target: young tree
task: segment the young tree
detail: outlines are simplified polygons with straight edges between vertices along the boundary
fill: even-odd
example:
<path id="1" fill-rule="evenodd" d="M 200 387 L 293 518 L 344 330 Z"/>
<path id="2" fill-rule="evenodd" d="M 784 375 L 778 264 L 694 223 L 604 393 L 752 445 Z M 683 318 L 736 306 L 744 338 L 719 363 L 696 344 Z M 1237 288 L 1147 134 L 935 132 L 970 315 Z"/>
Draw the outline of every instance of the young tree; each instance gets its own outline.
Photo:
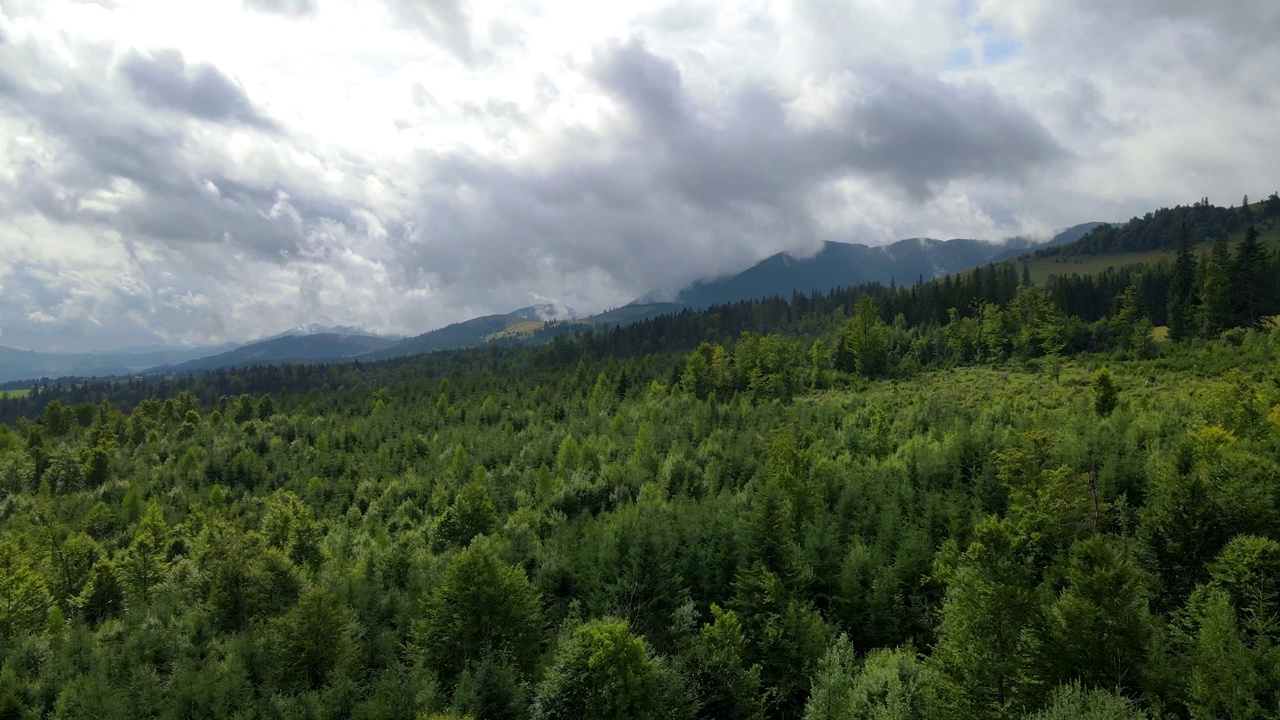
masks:
<path id="1" fill-rule="evenodd" d="M 452 686 L 464 669 L 488 651 L 509 652 L 523 673 L 529 674 L 537 663 L 542 637 L 542 618 L 537 595 L 520 568 L 508 566 L 502 562 L 489 542 L 475 542 L 457 555 L 448 566 L 439 584 L 424 602 L 424 619 L 414 628 L 418 643 L 424 652 L 428 665 L 434 669 L 445 684 Z"/>
<path id="2" fill-rule="evenodd" d="M 1140 315 L 1136 287 L 1130 283 L 1115 299 L 1115 310 L 1111 318 L 1112 334 L 1122 349 L 1129 349 L 1133 346 L 1134 330 Z"/>
<path id="3" fill-rule="evenodd" d="M 1098 689 L 1089 690 L 1077 682 L 1059 687 L 1047 708 L 1036 714 L 1027 716 L 1026 720 L 1147 720 L 1148 714 L 1125 698 L 1110 691 Z"/>
<path id="4" fill-rule="evenodd" d="M 942 709 L 937 698 L 937 682 L 931 669 L 922 664 L 912 647 L 873 650 L 862 664 L 858 663 L 847 640 L 843 636 L 835 642 L 818 666 L 811 695 L 804 714 L 804 720 L 889 720 L 938 717 Z"/>
<path id="5" fill-rule="evenodd" d="M 483 483 L 472 481 L 464 485 L 459 491 L 453 503 L 445 511 L 436 530 L 438 541 L 447 546 L 465 546 L 478 536 L 490 532 L 497 522 L 497 512 Z"/>
<path id="6" fill-rule="evenodd" d="M 1017 535 L 1007 523 L 988 517 L 975 528 L 973 542 L 954 564 L 941 562 L 936 572 L 948 585 L 938 628 L 938 641 L 929 663 L 940 672 L 944 699 L 956 717 L 1003 718 L 1036 706 L 1041 697 L 1045 615 L 1036 587 L 1036 575 L 1027 539 Z"/>
<path id="7" fill-rule="evenodd" d="M 1191 714 L 1193 718 L 1262 718 L 1268 716 L 1259 702 L 1266 680 L 1259 674 L 1253 653 L 1246 643 L 1237 623 L 1237 615 L 1226 592 L 1210 588 L 1191 611 L 1198 628 L 1191 649 L 1192 670 L 1189 685 Z"/>
<path id="8" fill-rule="evenodd" d="M 847 372 L 855 372 L 865 377 L 876 377 L 886 371 L 888 330 L 880 315 L 878 304 L 870 295 L 864 293 L 859 297 L 853 317 L 845 324 L 839 335 L 836 356 L 837 369 Z"/>
<path id="9" fill-rule="evenodd" d="M 1111 414 L 1118 404 L 1118 388 L 1109 370 L 1104 366 L 1095 374 L 1094 379 L 1095 400 L 1094 404 L 1095 410 L 1099 416 L 1105 417 Z"/>
<path id="10" fill-rule="evenodd" d="M 685 662 L 696 693 L 697 717 L 709 720 L 723 718 L 727 720 L 764 720 L 764 698 L 761 692 L 760 665 L 748 665 L 745 659 L 746 641 L 741 622 L 735 612 L 721 609 L 718 605 L 712 604 L 713 622 L 703 626 L 687 651 Z"/>
<path id="11" fill-rule="evenodd" d="M 167 569 L 167 553 L 169 545 L 170 530 L 157 500 L 152 499 L 133 534 L 133 538 L 125 554 L 122 568 L 131 600 L 144 605 L 149 604 L 151 589 L 164 579 Z"/>
<path id="12" fill-rule="evenodd" d="M 335 670 L 353 659 L 352 624 L 351 614 L 332 591 L 320 585 L 304 593 L 290 611 L 273 621 L 271 625 L 277 659 L 276 666 L 284 686 L 293 689 L 317 689 L 323 686 Z"/>
<path id="13" fill-rule="evenodd" d="M 30 560 L 13 540 L 4 540 L 0 545 L 0 638 L 9 640 L 18 635 L 38 628 L 43 621 L 49 600 L 47 591 L 38 573 L 31 565 Z"/>
<path id="14" fill-rule="evenodd" d="M 1201 293 L 1202 315 L 1202 332 L 1205 337 L 1215 337 L 1224 330 L 1235 326 L 1236 306 L 1235 282 L 1232 277 L 1233 264 L 1226 235 L 1219 235 L 1214 244 L 1210 257 L 1205 266 L 1203 284 Z"/>
<path id="15" fill-rule="evenodd" d="M 101 557 L 94 565 L 91 571 L 89 580 L 80 598 L 80 606 L 85 618 L 94 625 L 117 615 L 123 607 L 125 596 L 113 563 Z"/>
<path id="16" fill-rule="evenodd" d="M 631 634 L 628 624 L 622 620 L 597 620 L 578 627 L 563 642 L 545 679 L 539 687 L 533 710 L 535 720 L 612 720 L 619 717 L 640 720 L 657 719 L 663 715 L 661 676 L 645 641 Z"/>
<path id="17" fill-rule="evenodd" d="M 1054 643 L 1053 658 L 1061 681 L 1080 681 L 1085 687 L 1121 689 L 1137 695 L 1141 690 L 1152 623 L 1146 600 L 1143 575 L 1133 555 L 1105 536 L 1095 536 L 1076 543 L 1071 552 L 1071 559 L 1067 574 L 1068 586 L 1054 603 L 1051 613 Z"/>

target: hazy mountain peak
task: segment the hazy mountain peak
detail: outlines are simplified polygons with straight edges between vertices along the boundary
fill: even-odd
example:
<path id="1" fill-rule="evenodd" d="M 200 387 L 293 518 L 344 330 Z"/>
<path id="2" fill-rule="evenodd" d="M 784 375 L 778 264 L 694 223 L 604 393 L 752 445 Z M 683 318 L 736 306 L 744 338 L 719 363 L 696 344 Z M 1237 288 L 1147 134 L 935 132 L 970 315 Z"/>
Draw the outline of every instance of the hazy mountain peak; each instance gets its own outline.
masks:
<path id="1" fill-rule="evenodd" d="M 1074 241 L 1099 223 L 1087 223 L 1068 228 L 1046 241 L 1020 237 L 991 241 L 966 238 L 943 240 L 925 237 L 912 237 L 884 245 L 870 246 L 865 244 L 827 241 L 816 254 L 806 256 L 788 252 L 777 253 L 738 273 L 699 280 L 673 293 L 666 290 L 653 290 L 635 301 L 633 305 L 649 304 L 659 300 L 670 300 L 694 307 L 779 295 L 788 296 L 795 292 L 806 293 L 873 282 L 911 284 L 922 278 L 931 279 L 1021 254 L 1032 248 Z"/>
<path id="2" fill-rule="evenodd" d="M 315 323 L 300 325 L 253 342 L 261 342 L 293 336 L 324 335 L 355 336 L 377 337 L 394 340 L 405 339 L 404 335 L 377 333 L 358 326 L 327 326 Z"/>

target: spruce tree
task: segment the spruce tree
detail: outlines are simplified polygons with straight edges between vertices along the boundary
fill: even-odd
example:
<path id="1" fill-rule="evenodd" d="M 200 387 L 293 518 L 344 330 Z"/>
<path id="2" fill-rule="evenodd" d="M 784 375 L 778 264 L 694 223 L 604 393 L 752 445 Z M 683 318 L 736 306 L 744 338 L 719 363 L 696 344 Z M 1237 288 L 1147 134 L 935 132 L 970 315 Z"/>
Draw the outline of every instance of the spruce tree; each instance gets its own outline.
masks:
<path id="1" fill-rule="evenodd" d="M 1266 283 L 1267 259 L 1259 241 L 1259 234 L 1254 226 L 1250 225 L 1246 230 L 1244 238 L 1237 248 L 1234 260 L 1234 312 L 1236 325 L 1253 329 L 1261 328 L 1265 323 L 1264 306 L 1264 287 Z"/>
<path id="2" fill-rule="evenodd" d="M 1229 247 L 1225 235 L 1219 235 L 1209 258 L 1206 263 L 1201 298 L 1203 310 L 1203 334 L 1207 337 L 1215 337 L 1222 331 L 1234 326 L 1235 312 L 1235 295 L 1233 291 L 1232 273 L 1233 265 Z"/>
<path id="3" fill-rule="evenodd" d="M 1193 315 L 1193 309 L 1196 273 L 1196 261 L 1188 229 L 1184 222 L 1181 227 L 1177 256 L 1174 264 L 1169 293 L 1168 318 L 1169 338 L 1174 341 L 1184 340 L 1191 335 L 1191 319 Z"/>

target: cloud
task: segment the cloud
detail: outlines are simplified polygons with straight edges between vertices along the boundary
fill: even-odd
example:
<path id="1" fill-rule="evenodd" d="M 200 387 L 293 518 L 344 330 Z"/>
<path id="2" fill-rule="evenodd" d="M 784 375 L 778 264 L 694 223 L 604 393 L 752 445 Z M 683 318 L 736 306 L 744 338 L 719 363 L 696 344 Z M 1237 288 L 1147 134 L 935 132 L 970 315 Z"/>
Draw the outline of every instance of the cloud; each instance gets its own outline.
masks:
<path id="1" fill-rule="evenodd" d="M 265 13 L 281 15 L 289 17 L 307 17 L 315 14 L 317 10 L 316 0 L 243 0 L 243 6 L 247 9 Z"/>
<path id="2" fill-rule="evenodd" d="M 260 114 L 240 86 L 211 65 L 206 63 L 187 65 L 180 50 L 162 49 L 147 54 L 131 52 L 120 63 L 119 70 L 136 93 L 149 103 L 188 114 L 197 118 L 220 122 L 238 122 L 262 129 L 275 130 L 275 124 Z"/>
<path id="3" fill-rule="evenodd" d="M 462 0 L 387 0 L 387 6 L 395 20 L 416 29 L 446 49 L 462 62 L 469 64 L 477 60 L 477 49 L 473 43 L 471 18 Z"/>
<path id="4" fill-rule="evenodd" d="M 1093 220 L 1117 220 L 1208 194 L 1225 202 L 1272 192 L 1280 153 L 1263 120 L 1280 111 L 1280 90 L 1270 80 L 1280 49 L 1262 40 L 1280 30 L 1274 5 L 1250 0 L 1226 7 L 1193 2 L 1059 3 L 1048 0 L 903 0 L 899 2 L 808 0 L 780 5 L 705 1 L 567 6 L 531 0 L 333 0 L 250 0 L 192 5 L 179 14 L 147 1 L 0 0 L 0 327 L 7 343 L 41 349 L 248 339 L 310 322 L 412 334 L 477 315 L 512 310 L 545 296 L 588 313 L 621 304 L 653 288 L 735 270 L 780 251 L 813 248 L 824 240 L 879 242 L 914 236 L 1001 237 Z"/>
<path id="5" fill-rule="evenodd" d="M 612 47 L 597 60 L 597 75 L 607 90 L 628 108 L 642 130 L 636 141 L 651 140 L 662 146 L 672 179 L 693 200 L 713 204 L 739 201 L 777 201 L 808 190 L 825 179 L 850 173 L 870 173 L 884 176 L 921 202 L 951 180 L 979 177 L 1019 180 L 1035 169 L 1069 155 L 1030 113 L 982 82 L 951 83 L 925 76 L 900 66 L 866 65 L 832 83 L 833 107 L 808 126 L 788 119 L 788 106 L 795 101 L 765 86 L 749 85 L 738 90 L 724 116 L 703 121 L 691 111 L 678 68 L 634 41 Z"/>

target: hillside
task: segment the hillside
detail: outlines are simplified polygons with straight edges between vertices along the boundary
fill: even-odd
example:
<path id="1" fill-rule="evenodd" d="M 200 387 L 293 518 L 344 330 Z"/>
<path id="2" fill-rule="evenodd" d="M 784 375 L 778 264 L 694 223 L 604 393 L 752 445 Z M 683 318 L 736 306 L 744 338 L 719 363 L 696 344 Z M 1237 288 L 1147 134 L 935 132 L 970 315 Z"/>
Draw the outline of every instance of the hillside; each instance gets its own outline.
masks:
<path id="1" fill-rule="evenodd" d="M 612 309 L 583 319 L 592 325 L 608 327 L 620 325 L 625 325 L 683 311 L 688 307 L 680 303 L 657 303 L 633 304 Z"/>
<path id="2" fill-rule="evenodd" d="M 1078 241 L 1053 248 L 1040 249 L 1015 257 L 1019 267 L 1026 266 L 1033 281 L 1039 284 L 1074 274 L 1093 275 L 1111 270 L 1152 265 L 1165 261 L 1171 261 L 1175 255 L 1182 221 L 1187 220 L 1198 255 L 1207 255 L 1218 232 L 1225 232 L 1233 248 L 1244 235 L 1245 227 L 1240 217 L 1239 209 L 1214 208 L 1210 211 L 1194 208 L 1175 208 L 1132 220 L 1117 229 L 1113 227 L 1087 234 Z M 1280 210 L 1273 214 L 1268 212 L 1266 202 L 1251 206 L 1254 211 L 1251 218 L 1259 232 L 1261 243 L 1272 249 L 1280 248 Z M 1205 216 L 1216 219 L 1216 224 L 1196 219 Z"/>
<path id="3" fill-rule="evenodd" d="M 968 239 L 938 240 L 923 238 L 906 239 L 884 246 L 828 242 L 812 257 L 798 258 L 786 253 L 776 254 L 739 273 L 718 279 L 698 281 L 678 292 L 674 301 L 694 308 L 776 295 L 788 296 L 795 292 L 805 294 L 868 283 L 914 284 L 919 278 L 932 279 L 986 264 L 995 260 L 1023 253 L 1041 244 L 1056 245 L 1075 241 L 1099 223 L 1086 223 L 1064 230 L 1045 243 L 1038 243 L 1026 238 L 1012 238 L 1000 243 Z M 634 304 L 647 304 L 648 295 Z"/>
<path id="4" fill-rule="evenodd" d="M 353 357 L 392 346 L 395 342 L 386 338 L 346 334 L 318 333 L 310 334 L 284 335 L 276 338 L 243 346 L 228 352 L 195 359 L 180 363 L 149 368 L 146 373 L 187 373 L 222 368 L 267 364 L 331 362 Z"/>
<path id="5" fill-rule="evenodd" d="M 1010 720 L 1260 717 L 1280 699 L 1276 665 L 1280 532 L 1276 453 L 1280 433 L 1280 333 L 1233 329 L 1230 337 L 1155 343 L 1127 311 L 1095 318 L 1065 316 L 1046 289 L 1023 287 L 1000 307 L 1001 285 L 974 279 L 873 294 L 874 286 L 811 298 L 773 299 L 668 315 L 544 346 L 460 350 L 400 362 L 237 369 L 213 375 L 50 388 L 0 400 L 0 408 L 38 407 L 34 422 L 0 425 L 0 474 L 8 513 L 0 513 L 0 557 L 8 600 L 0 605 L 0 709 L 14 717 L 131 717 L 598 718 L 821 718 L 851 706 L 867 717 Z M 890 326 L 879 316 L 892 307 L 905 317 Z"/>
<path id="6" fill-rule="evenodd" d="M 43 378 L 126 375 L 159 365 L 176 363 L 222 351 L 231 346 L 184 349 L 147 350 L 140 352 L 86 353 L 45 353 L 22 350 L 0 346 L 0 383 Z"/>
<path id="7" fill-rule="evenodd" d="M 449 325 L 366 353 L 361 359 L 376 360 L 429 353 L 445 350 L 469 347 L 486 343 L 495 336 L 520 328 L 530 331 L 541 326 L 541 322 L 512 314 L 494 314 Z"/>

